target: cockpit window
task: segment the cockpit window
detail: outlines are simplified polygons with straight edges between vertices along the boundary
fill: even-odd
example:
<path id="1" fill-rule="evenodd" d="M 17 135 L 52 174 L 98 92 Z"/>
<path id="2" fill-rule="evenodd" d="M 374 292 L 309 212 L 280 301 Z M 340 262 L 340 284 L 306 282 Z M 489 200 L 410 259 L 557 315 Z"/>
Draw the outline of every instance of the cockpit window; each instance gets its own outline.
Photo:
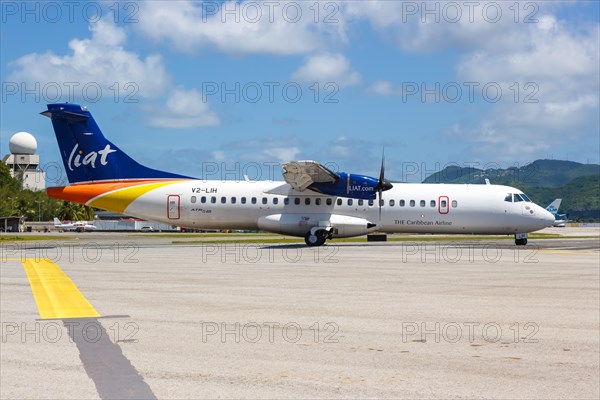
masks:
<path id="1" fill-rule="evenodd" d="M 531 202 L 531 200 L 523 193 L 520 194 L 520 195 L 523 199 L 523 200 L 527 202 Z"/>
<path id="2" fill-rule="evenodd" d="M 513 194 L 509 193 L 505 196 L 504 201 L 508 202 L 512 202 L 512 195 Z"/>
<path id="3" fill-rule="evenodd" d="M 515 193 L 514 196 L 514 202 L 519 202 L 524 201 L 522 197 L 518 194 Z"/>

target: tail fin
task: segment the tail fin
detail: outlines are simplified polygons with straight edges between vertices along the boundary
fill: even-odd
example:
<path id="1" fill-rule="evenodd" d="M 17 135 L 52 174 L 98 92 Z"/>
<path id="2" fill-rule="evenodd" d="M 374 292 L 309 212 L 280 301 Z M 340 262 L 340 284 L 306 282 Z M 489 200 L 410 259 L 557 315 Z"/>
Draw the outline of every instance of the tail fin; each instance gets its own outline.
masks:
<path id="1" fill-rule="evenodd" d="M 62 223 L 59 219 L 55 217 L 53 220 L 54 221 L 54 225 L 56 226 L 60 226 Z"/>
<path id="2" fill-rule="evenodd" d="M 545 209 L 554 215 L 557 216 L 562 200 L 563 199 L 556 199 Z"/>
<path id="3" fill-rule="evenodd" d="M 140 179 L 184 179 L 188 177 L 148 168 L 138 163 L 104 137 L 102 133 L 91 114 L 86 108 L 76 104 L 63 103 L 65 104 L 48 104 L 48 110 L 40 114 L 51 118 L 68 179 L 70 183 Z"/>

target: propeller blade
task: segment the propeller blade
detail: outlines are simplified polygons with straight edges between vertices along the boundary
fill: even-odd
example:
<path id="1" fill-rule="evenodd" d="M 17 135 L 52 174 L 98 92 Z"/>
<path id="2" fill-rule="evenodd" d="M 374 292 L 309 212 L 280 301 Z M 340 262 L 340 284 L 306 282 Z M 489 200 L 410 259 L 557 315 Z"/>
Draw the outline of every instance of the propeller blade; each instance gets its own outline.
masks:
<path id="1" fill-rule="evenodd" d="M 381 222 L 382 203 L 382 191 L 380 188 L 379 193 L 379 200 L 378 198 L 379 206 L 379 221 Z"/>
<path id="2" fill-rule="evenodd" d="M 380 171 L 379 181 L 378 185 L 379 187 L 383 187 L 384 180 L 385 166 L 385 161 L 384 150 L 382 150 L 382 159 Z"/>
<path id="3" fill-rule="evenodd" d="M 377 187 L 378 191 L 379 221 L 381 223 L 382 201 L 382 195 L 384 187 L 385 181 L 385 160 L 384 149 L 382 149 L 382 159 L 380 171 L 379 181 Z"/>

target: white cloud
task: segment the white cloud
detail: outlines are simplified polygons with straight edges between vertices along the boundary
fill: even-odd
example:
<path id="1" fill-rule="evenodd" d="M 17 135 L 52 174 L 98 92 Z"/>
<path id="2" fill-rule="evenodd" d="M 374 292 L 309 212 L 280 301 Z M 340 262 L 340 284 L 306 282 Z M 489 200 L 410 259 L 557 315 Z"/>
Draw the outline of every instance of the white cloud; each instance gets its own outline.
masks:
<path id="1" fill-rule="evenodd" d="M 410 52 L 431 52 L 448 49 L 457 49 L 463 55 L 455 66 L 459 85 L 463 82 L 475 82 L 482 86 L 488 83 L 498 83 L 503 90 L 500 102 L 489 104 L 471 120 L 449 121 L 448 125 L 453 137 L 461 139 L 472 146 L 472 153 L 509 161 L 518 156 L 523 160 L 541 156 L 569 136 L 576 142 L 582 138 L 597 134 L 599 128 L 598 113 L 600 86 L 599 48 L 598 44 L 599 24 L 576 24 L 559 20 L 557 12 L 568 3 L 552 2 L 478 2 L 471 18 L 466 9 L 466 3 L 422 2 L 390 2 L 370 1 L 344 3 L 344 13 L 348 20 L 366 20 L 387 39 L 395 42 L 402 50 Z M 391 82 L 382 79 L 369 87 L 369 92 L 381 95 L 401 94 L 401 90 Z M 442 9 L 450 4 L 459 4 L 462 14 L 458 21 L 449 23 Z M 501 6 L 502 18 L 493 22 L 482 10 L 489 6 L 493 8 Z M 437 15 L 424 13 L 426 7 L 430 10 L 438 8 Z M 406 7 L 417 7 L 414 16 Z M 537 22 L 523 23 L 526 18 Z M 478 102 L 482 96 L 479 90 Z"/>
<path id="2" fill-rule="evenodd" d="M 341 23 L 335 24 L 314 23 L 313 13 L 309 8 L 313 3 L 292 1 L 276 2 L 239 2 L 231 0 L 219 4 L 215 2 L 197 3 L 190 1 L 150 1 L 140 3 L 138 28 L 144 35 L 158 41 L 167 40 L 177 49 L 192 52 L 203 46 L 211 45 L 223 52 L 237 54 L 273 54 L 280 55 L 305 54 L 319 49 L 323 49 L 327 40 L 338 41 L 345 41 Z"/>
<path id="3" fill-rule="evenodd" d="M 398 1 L 353 1 L 343 3 L 344 7 L 344 15 L 350 18 L 368 19 L 373 26 L 380 28 L 388 28 L 403 22 L 400 17 L 402 14 L 402 2 Z"/>
<path id="4" fill-rule="evenodd" d="M 95 101 L 103 99 L 113 100 L 117 95 L 130 100 L 151 99 L 161 98 L 168 94 L 166 105 L 143 107 L 150 115 L 148 122 L 149 126 L 182 129 L 219 125 L 220 121 L 207 102 L 203 101 L 201 93 L 194 89 L 172 88 L 172 78 L 165 69 L 160 55 L 151 55 L 143 59 L 137 54 L 123 49 L 127 36 L 124 30 L 107 21 L 102 20 L 90 26 L 91 39 L 72 39 L 69 44 L 72 54 L 60 56 L 51 52 L 28 54 L 14 61 L 15 71 L 9 76 L 8 80 L 27 82 L 29 88 L 38 83 L 42 87 L 49 84 L 57 84 L 67 91 L 56 101 L 89 100 L 92 95 Z M 99 85 L 101 92 L 99 97 L 94 90 L 86 92 L 82 89 L 87 85 L 93 88 Z M 73 99 L 67 90 L 72 90 Z"/>
<path id="5" fill-rule="evenodd" d="M 184 129 L 212 126 L 220 125 L 220 121 L 216 114 L 211 110 L 209 105 L 202 98 L 202 93 L 194 89 L 188 91 L 177 87 L 168 97 L 165 107 L 156 108 L 149 120 L 149 125 L 154 127 Z"/>
<path id="6" fill-rule="evenodd" d="M 513 80 L 516 76 L 522 79 L 540 79 L 555 78 L 567 75 L 564 80 L 580 77 L 585 77 L 587 81 L 593 81 L 598 75 L 590 75 L 598 71 L 598 27 L 579 33 L 570 31 L 552 16 L 545 16 L 540 19 L 540 24 L 534 24 L 525 29 L 520 31 L 520 46 L 502 51 L 480 51 L 470 54 L 462 60 L 458 67 L 459 73 L 479 80 L 492 78 L 496 81 L 501 80 Z"/>
<path id="7" fill-rule="evenodd" d="M 491 49 L 500 50 L 519 46 L 519 26 L 529 25 L 522 22 L 527 18 L 537 18 L 540 14 L 540 9 L 549 7 L 544 3 L 534 3 L 526 1 L 502 2 L 487 1 L 483 2 L 417 2 L 383 1 L 371 0 L 373 1 L 356 1 L 344 3 L 344 16 L 349 20 L 367 20 L 376 29 L 404 50 L 415 52 L 432 52 L 437 50 L 450 48 L 469 49 Z M 516 17 L 519 23 L 514 23 Z M 537 8 L 532 10 L 532 6 Z"/>
<path id="8" fill-rule="evenodd" d="M 288 161 L 295 160 L 301 150 L 297 147 L 293 146 L 291 147 L 268 147 L 264 149 L 264 154 L 269 157 L 275 160 L 283 163 Z"/>
<path id="9" fill-rule="evenodd" d="M 330 144 L 330 148 L 331 154 L 336 157 L 345 158 L 350 156 L 353 152 L 357 150 L 356 141 L 343 135 L 336 137 Z M 358 147 L 362 147 L 365 143 L 361 141 L 358 143 Z"/>
<path id="10" fill-rule="evenodd" d="M 215 150 L 211 152 L 212 159 L 218 162 L 222 162 L 227 160 L 227 157 L 224 151 L 220 150 Z"/>
<path id="11" fill-rule="evenodd" d="M 350 61 L 342 54 L 334 54 L 326 53 L 309 57 L 304 64 L 292 75 L 292 79 L 305 82 L 334 82 L 340 87 L 355 85 L 360 82 L 360 77 L 359 73 L 353 70 L 350 65 Z"/>
<path id="12" fill-rule="evenodd" d="M 598 61 L 598 26 L 571 31 L 553 16 L 540 16 L 540 23 L 531 25 L 520 31 L 520 45 L 516 48 L 503 51 L 481 51 L 465 56 L 458 65 L 458 75 L 466 81 L 484 82 L 498 82 L 504 90 L 502 100 L 491 108 L 490 112 L 484 115 L 477 127 L 463 131 L 468 141 L 484 145 L 481 150 L 491 154 L 506 158 L 519 154 L 523 157 L 536 157 L 562 141 L 566 135 L 575 140 L 598 129 L 598 110 L 600 86 L 600 67 Z M 510 89 L 517 82 L 519 91 L 515 102 L 515 91 Z M 534 102 L 525 101 L 529 95 Z M 530 81 L 529 90 L 524 86 Z"/>
<path id="13" fill-rule="evenodd" d="M 392 95 L 396 93 L 396 91 L 393 86 L 389 81 L 385 81 L 381 80 L 373 83 L 367 90 L 368 92 L 383 96 L 388 96 Z"/>
<path id="14" fill-rule="evenodd" d="M 96 98 L 96 92 L 85 93 L 82 89 L 86 84 L 95 87 L 99 85 L 104 96 L 115 97 L 116 82 L 122 96 L 133 93 L 133 97 L 155 97 L 161 94 L 169 84 L 170 78 L 165 70 L 160 55 L 151 55 L 143 59 L 137 54 L 123 49 L 126 38 L 124 30 L 107 21 L 100 21 L 91 25 L 92 38 L 86 39 L 74 39 L 69 42 L 70 54 L 64 55 L 57 55 L 50 51 L 43 53 L 30 53 L 15 60 L 12 64 L 15 70 L 8 78 L 9 81 L 26 82 L 33 87 L 37 82 L 42 87 L 48 84 L 58 84 L 64 91 L 64 97 L 68 96 L 71 86 L 75 98 L 85 96 Z M 127 86 L 129 83 L 136 86 Z M 78 86 L 72 84 L 77 82 Z"/>
<path id="15" fill-rule="evenodd" d="M 268 163 L 277 162 L 282 163 L 296 159 L 301 156 L 303 145 L 300 139 L 296 137 L 263 136 L 254 139 L 246 140 L 238 140 L 224 144 L 218 152 L 222 152 L 222 149 L 226 149 L 229 159 L 239 161 L 250 163 L 265 163 L 266 166 Z"/>

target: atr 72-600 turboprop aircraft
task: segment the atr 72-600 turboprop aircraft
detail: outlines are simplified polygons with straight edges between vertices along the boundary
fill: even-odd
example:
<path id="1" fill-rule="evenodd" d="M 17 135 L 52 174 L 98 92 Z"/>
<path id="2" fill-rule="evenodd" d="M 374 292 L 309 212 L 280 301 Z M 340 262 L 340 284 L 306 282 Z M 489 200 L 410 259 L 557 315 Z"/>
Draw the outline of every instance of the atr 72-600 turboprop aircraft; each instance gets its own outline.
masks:
<path id="1" fill-rule="evenodd" d="M 47 188 L 48 194 L 53 197 L 150 220 L 186 227 L 205 229 L 255 229 L 295 236 L 304 237 L 308 246 L 320 246 L 328 239 L 358 236 L 377 231 L 387 233 L 514 234 L 516 245 L 526 245 L 527 233 L 551 226 L 554 222 L 554 215 L 530 201 L 526 195 L 516 188 L 496 185 L 413 184 L 399 183 L 393 185 L 384 178 L 383 160 L 379 178 L 342 172 L 336 173 L 313 161 L 292 161 L 283 165 L 284 182 L 262 181 L 207 181 L 152 169 L 139 164 L 105 138 L 88 109 L 77 104 L 50 104 L 42 114 L 51 118 L 69 181 L 71 186 Z"/>

